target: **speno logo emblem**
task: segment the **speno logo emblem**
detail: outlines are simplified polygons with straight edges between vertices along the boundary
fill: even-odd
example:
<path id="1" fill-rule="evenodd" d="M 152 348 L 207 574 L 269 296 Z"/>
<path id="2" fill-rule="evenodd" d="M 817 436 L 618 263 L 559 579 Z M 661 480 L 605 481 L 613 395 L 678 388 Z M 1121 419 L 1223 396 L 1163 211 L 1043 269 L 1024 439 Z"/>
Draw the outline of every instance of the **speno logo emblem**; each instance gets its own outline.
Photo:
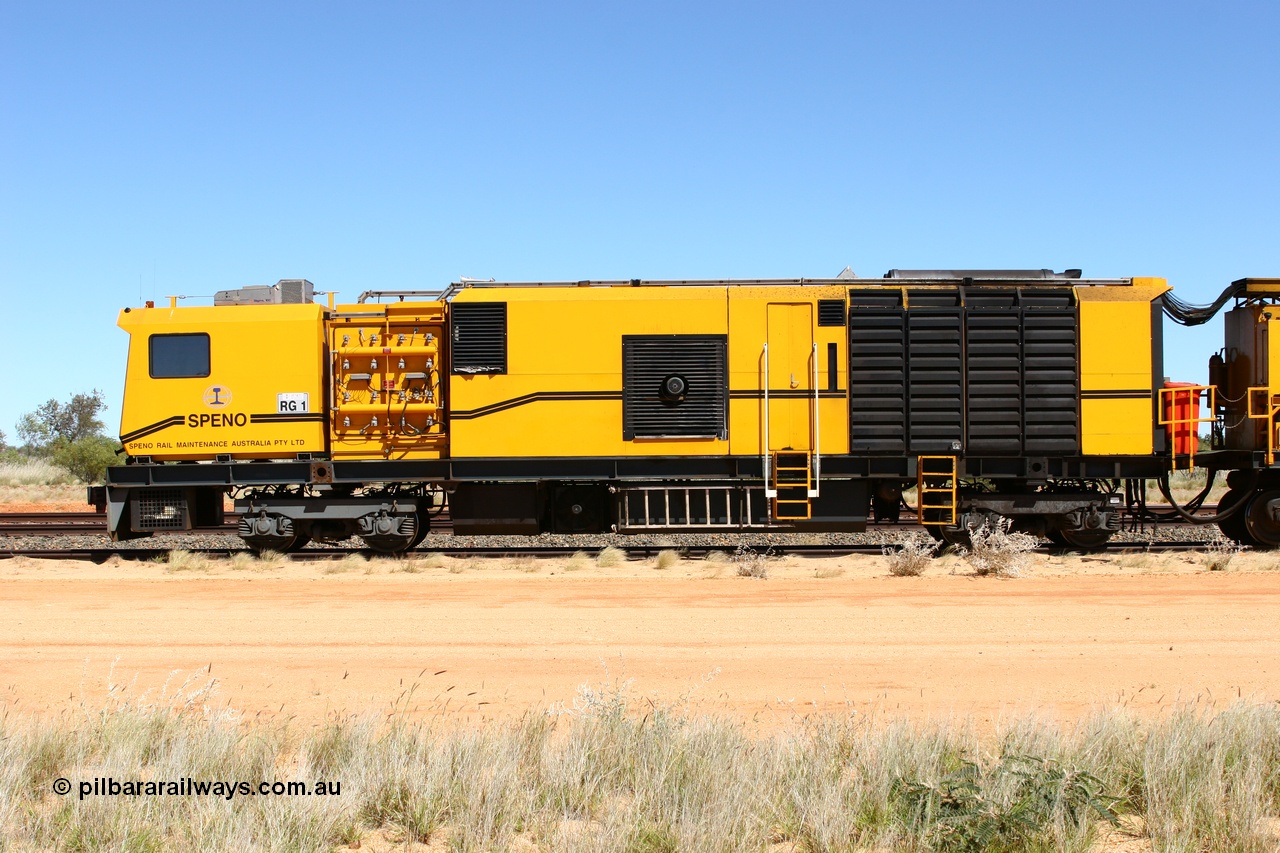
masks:
<path id="1" fill-rule="evenodd" d="M 233 398 L 231 390 L 225 386 L 219 385 L 213 385 L 206 389 L 203 395 L 203 400 L 206 406 L 216 409 L 220 409 L 225 407 L 230 404 Z"/>

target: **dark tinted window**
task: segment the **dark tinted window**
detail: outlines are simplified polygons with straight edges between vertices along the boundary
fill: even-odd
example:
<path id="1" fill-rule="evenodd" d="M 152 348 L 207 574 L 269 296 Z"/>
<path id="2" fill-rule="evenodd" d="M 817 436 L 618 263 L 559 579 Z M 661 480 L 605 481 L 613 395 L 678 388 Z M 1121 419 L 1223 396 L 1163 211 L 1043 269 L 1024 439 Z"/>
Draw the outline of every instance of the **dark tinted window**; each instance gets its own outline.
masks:
<path id="1" fill-rule="evenodd" d="M 179 378 L 206 377 L 210 375 L 210 339 L 207 333 L 154 335 L 149 338 L 149 373 L 152 378 Z"/>

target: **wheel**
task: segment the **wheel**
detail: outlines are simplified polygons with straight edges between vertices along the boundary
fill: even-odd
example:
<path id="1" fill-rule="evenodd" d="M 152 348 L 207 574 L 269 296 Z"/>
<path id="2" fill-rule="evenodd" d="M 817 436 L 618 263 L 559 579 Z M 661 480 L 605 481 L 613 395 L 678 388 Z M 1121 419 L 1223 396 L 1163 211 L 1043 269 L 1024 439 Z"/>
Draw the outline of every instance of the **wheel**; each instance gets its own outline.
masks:
<path id="1" fill-rule="evenodd" d="M 362 537 L 369 549 L 378 553 L 393 555 L 402 553 L 411 549 L 414 544 L 413 537 L 397 537 L 382 536 L 378 537 Z"/>
<path id="2" fill-rule="evenodd" d="M 427 527 L 420 516 L 394 516 L 382 515 L 370 520 L 368 529 L 359 534 L 367 546 L 373 551 L 384 554 L 399 554 L 409 550 L 417 545 L 425 534 Z"/>
<path id="3" fill-rule="evenodd" d="M 1256 542 L 1258 547 L 1269 549 L 1280 547 L 1280 523 L 1272 515 L 1272 502 L 1280 502 L 1280 490 L 1269 490 L 1256 493 L 1251 499 L 1244 513 L 1246 531 Z"/>
<path id="4" fill-rule="evenodd" d="M 1217 526 L 1225 536 L 1241 545 L 1257 547 L 1258 543 L 1249 532 L 1246 522 L 1246 507 L 1239 510 L 1224 520 L 1217 522 Z M 1251 496 L 1251 491 L 1247 489 L 1230 489 L 1219 499 L 1217 512 L 1221 512 L 1237 505 Z"/>
<path id="5" fill-rule="evenodd" d="M 1052 530 L 1047 532 L 1048 539 L 1056 544 L 1076 550 L 1087 551 L 1104 548 L 1112 535 L 1112 531 L 1106 530 Z"/>
<path id="6" fill-rule="evenodd" d="M 299 539 L 304 544 L 310 540 L 297 536 L 260 536 L 249 538 L 243 538 L 244 543 L 257 557 L 269 552 L 279 554 L 283 554 L 300 548 Z"/>

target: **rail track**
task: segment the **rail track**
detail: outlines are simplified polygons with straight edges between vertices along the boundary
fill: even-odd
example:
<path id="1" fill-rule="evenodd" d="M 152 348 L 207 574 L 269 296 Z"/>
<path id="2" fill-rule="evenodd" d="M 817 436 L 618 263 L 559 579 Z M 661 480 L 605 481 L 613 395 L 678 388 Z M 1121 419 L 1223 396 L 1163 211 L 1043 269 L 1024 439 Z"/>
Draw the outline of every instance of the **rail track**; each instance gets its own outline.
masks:
<path id="1" fill-rule="evenodd" d="M 104 562 L 114 556 L 129 560 L 160 560 L 173 549 L 164 547 L 103 546 L 70 540 L 66 547 L 50 547 L 48 543 L 29 547 L 24 542 L 5 547 L 6 537 L 49 537 L 53 538 L 106 535 L 106 514 L 87 512 L 0 512 L 0 559 L 20 556 L 41 559 L 68 559 Z M 476 544 L 431 542 L 444 536 L 434 535 L 411 553 L 420 556 L 431 554 L 461 557 L 563 557 L 579 552 L 596 553 L 606 545 L 487 545 L 476 539 Z M 784 542 L 752 547 L 779 555 L 810 556 L 831 556 L 881 553 L 881 543 L 793 544 Z M 1210 541 L 1180 539 L 1166 542 L 1134 542 L 1114 541 L 1104 550 L 1116 553 L 1134 549 L 1158 551 L 1188 551 L 1206 548 Z M 339 559 L 354 554 L 369 554 L 367 550 L 349 547 L 310 547 L 287 555 L 290 560 L 302 562 Z M 160 542 L 175 535 L 234 536 L 239 516 L 229 514 L 223 526 L 157 534 Z M 613 543 L 633 559 L 646 559 L 673 545 Z M 212 557 L 230 557 L 245 550 L 237 544 L 233 547 L 184 547 L 191 552 Z M 694 559 L 712 551 L 732 550 L 733 544 L 723 543 L 676 547 Z M 900 525 L 868 524 L 868 532 L 887 532 L 907 526 L 915 519 L 904 514 Z M 447 514 L 433 517 L 432 529 L 439 535 L 452 532 Z M 1038 550 L 1046 554 L 1064 550 L 1047 544 Z M 1168 527 L 1186 527 L 1185 523 L 1169 522 Z"/>
<path id="2" fill-rule="evenodd" d="M 562 546 L 518 547 L 463 546 L 459 547 L 420 547 L 406 555 L 375 555 L 388 559 L 402 559 L 415 556 L 438 555 L 461 558 L 546 558 L 567 557 L 580 552 L 595 557 L 603 547 L 566 547 Z M 0 548 L 0 559 L 23 557 L 35 559 L 75 560 L 104 563 L 113 557 L 131 561 L 162 561 L 171 551 L 164 548 Z M 832 557 L 858 554 L 877 555 L 882 554 L 882 544 L 860 545 L 779 545 L 757 550 L 770 556 Z M 1175 542 L 1114 543 L 1092 554 L 1096 556 L 1108 553 L 1119 554 L 1134 550 L 1164 553 L 1199 551 L 1213 544 L 1207 541 L 1179 541 Z M 357 548 L 336 547 L 319 549 L 305 549 L 281 555 L 290 562 L 319 562 L 339 560 L 352 555 L 370 556 L 370 550 Z M 670 550 L 670 546 L 621 546 L 629 560 L 642 560 L 654 557 L 661 551 Z M 185 550 L 202 556 L 227 559 L 245 553 L 245 549 L 193 548 Z M 677 548 L 688 558 L 698 559 L 726 548 L 708 547 Z M 1045 544 L 1034 551 L 1045 554 L 1062 553 L 1065 549 Z"/>

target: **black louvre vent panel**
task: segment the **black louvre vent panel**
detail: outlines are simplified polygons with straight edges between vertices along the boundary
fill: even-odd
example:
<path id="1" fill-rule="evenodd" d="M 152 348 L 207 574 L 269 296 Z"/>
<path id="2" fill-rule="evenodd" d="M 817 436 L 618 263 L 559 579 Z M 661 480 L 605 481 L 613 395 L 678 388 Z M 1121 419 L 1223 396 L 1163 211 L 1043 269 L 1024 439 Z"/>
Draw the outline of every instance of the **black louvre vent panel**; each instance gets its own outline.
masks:
<path id="1" fill-rule="evenodd" d="M 965 294 L 967 427 L 966 451 L 973 455 L 1075 455 L 1078 451 L 1077 384 L 1077 327 L 1073 293 L 1067 288 L 1010 288 L 969 288 Z"/>
<path id="2" fill-rule="evenodd" d="M 965 318 L 967 346 L 967 374 L 968 432 L 967 451 L 972 454 L 1017 455 L 1022 451 L 1022 342 L 1021 323 L 1017 289 L 975 289 L 967 291 Z"/>
<path id="3" fill-rule="evenodd" d="M 451 304 L 451 372 L 457 374 L 505 374 L 507 370 L 507 304 L 502 302 L 484 303 L 455 303 Z"/>
<path id="4" fill-rule="evenodd" d="M 905 312 L 901 305 L 901 291 L 871 290 L 851 290 L 848 322 L 851 453 L 901 455 L 906 452 L 906 349 Z"/>
<path id="5" fill-rule="evenodd" d="M 849 314 L 850 452 L 893 455 L 912 454 L 1015 456 L 1022 455 L 1069 456 L 1078 454 L 1078 322 L 1073 290 L 1066 287 L 1024 286 L 1014 281 L 1003 287 L 910 288 L 904 310 L 901 290 L 851 290 Z"/>
<path id="6" fill-rule="evenodd" d="M 908 371 L 908 447 L 911 454 L 948 454 L 957 452 L 963 448 L 963 371 L 962 322 L 959 290 L 955 288 L 937 288 L 925 290 L 910 290 L 907 295 Z"/>
<path id="7" fill-rule="evenodd" d="M 845 304 L 843 300 L 818 300 L 818 326 L 837 327 L 845 325 Z"/>
<path id="8" fill-rule="evenodd" d="M 727 337 L 722 335 L 655 335 L 651 336 L 623 336 L 623 439 L 672 437 L 727 438 Z"/>
<path id="9" fill-rule="evenodd" d="M 1024 422 L 1024 449 L 1027 454 L 1048 455 L 1073 455 L 1079 453 L 1078 388 L 1078 323 L 1073 291 L 1067 288 L 1027 289 L 1021 291 L 1025 401 Z"/>

